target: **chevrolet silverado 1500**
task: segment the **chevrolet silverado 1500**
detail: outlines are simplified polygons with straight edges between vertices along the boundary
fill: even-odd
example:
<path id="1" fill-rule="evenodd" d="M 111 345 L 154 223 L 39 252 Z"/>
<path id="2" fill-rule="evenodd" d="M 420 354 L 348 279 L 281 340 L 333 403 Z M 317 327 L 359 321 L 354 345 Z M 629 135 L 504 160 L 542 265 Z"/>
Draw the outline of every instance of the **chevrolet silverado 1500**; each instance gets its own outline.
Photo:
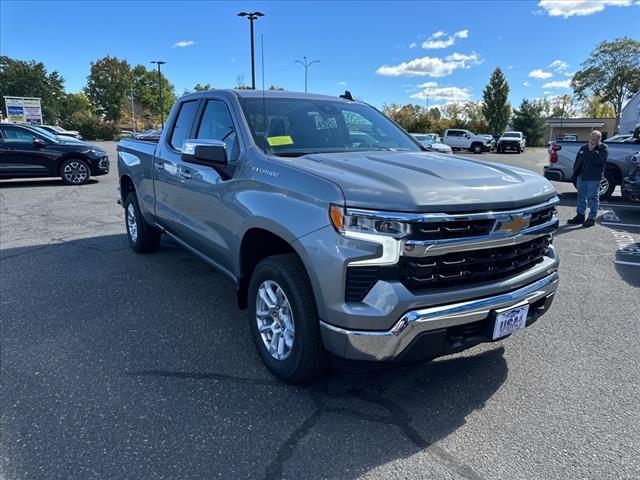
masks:
<path id="1" fill-rule="evenodd" d="M 253 340 L 264 363 L 273 374 L 288 382 L 302 382 L 322 372 L 330 353 L 348 359 L 382 361 L 414 361 L 434 358 L 505 337 L 535 322 L 549 308 L 558 284 L 558 261 L 551 237 L 557 226 L 555 190 L 545 178 L 529 171 L 425 151 L 412 137 L 371 106 L 354 100 L 347 94 L 339 98 L 299 93 L 216 90 L 185 95 L 175 104 L 158 142 L 124 139 L 118 144 L 119 193 L 124 209 L 130 247 L 141 253 L 157 250 L 163 233 L 229 277 L 236 284 L 238 306 L 247 309 Z"/>

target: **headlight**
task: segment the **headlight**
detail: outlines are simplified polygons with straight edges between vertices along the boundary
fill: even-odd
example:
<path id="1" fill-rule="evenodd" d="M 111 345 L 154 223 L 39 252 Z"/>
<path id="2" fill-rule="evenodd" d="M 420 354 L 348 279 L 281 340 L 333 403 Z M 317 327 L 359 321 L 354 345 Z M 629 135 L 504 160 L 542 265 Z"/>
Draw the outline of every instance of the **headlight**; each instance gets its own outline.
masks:
<path id="1" fill-rule="evenodd" d="M 375 258 L 350 262 L 349 265 L 392 265 L 398 263 L 401 245 L 400 239 L 407 235 L 410 230 L 409 223 L 378 217 L 374 213 L 360 214 L 346 213 L 342 207 L 335 205 L 331 205 L 329 215 L 333 226 L 345 237 L 376 243 L 382 246 L 382 255 Z"/>
<path id="2" fill-rule="evenodd" d="M 106 152 L 102 150 L 95 148 L 91 148 L 88 152 L 96 156 L 102 156 L 106 154 Z"/>

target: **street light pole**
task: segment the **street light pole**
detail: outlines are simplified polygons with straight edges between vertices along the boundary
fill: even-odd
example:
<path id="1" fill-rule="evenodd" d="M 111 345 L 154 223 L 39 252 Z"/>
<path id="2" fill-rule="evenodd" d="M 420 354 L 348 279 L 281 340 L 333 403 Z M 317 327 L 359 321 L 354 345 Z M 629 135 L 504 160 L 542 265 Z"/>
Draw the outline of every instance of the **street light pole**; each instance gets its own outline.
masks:
<path id="1" fill-rule="evenodd" d="M 163 109 L 162 86 L 161 83 L 162 76 L 161 78 L 161 65 L 165 64 L 167 62 L 159 60 L 157 61 L 153 61 L 150 63 L 157 64 L 158 78 L 158 84 L 159 98 L 160 108 L 161 126 L 162 130 L 164 128 Z"/>
<path id="2" fill-rule="evenodd" d="M 304 67 L 305 71 L 305 94 L 307 91 L 307 73 L 308 67 L 315 63 L 319 63 L 321 61 L 317 60 L 314 60 L 310 62 L 307 62 L 307 57 L 303 55 L 303 61 L 299 60 L 295 60 L 296 63 L 300 63 Z"/>
<path id="3" fill-rule="evenodd" d="M 253 22 L 260 17 L 264 16 L 264 14 L 258 11 L 254 12 L 244 12 L 244 11 L 237 14 L 239 16 L 248 18 L 250 22 L 250 41 L 251 59 L 252 81 L 252 89 L 255 90 L 255 72 L 254 49 L 254 31 Z"/>

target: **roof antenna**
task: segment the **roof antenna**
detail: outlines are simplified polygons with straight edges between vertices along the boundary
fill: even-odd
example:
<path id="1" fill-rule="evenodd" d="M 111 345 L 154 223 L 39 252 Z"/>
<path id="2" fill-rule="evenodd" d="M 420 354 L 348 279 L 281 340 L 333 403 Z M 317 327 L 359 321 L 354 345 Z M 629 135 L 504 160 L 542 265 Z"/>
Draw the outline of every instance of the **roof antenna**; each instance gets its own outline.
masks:
<path id="1" fill-rule="evenodd" d="M 347 99 L 345 100 L 355 101 L 350 91 L 346 90 L 345 90 L 344 94 L 340 95 L 340 98 Z"/>

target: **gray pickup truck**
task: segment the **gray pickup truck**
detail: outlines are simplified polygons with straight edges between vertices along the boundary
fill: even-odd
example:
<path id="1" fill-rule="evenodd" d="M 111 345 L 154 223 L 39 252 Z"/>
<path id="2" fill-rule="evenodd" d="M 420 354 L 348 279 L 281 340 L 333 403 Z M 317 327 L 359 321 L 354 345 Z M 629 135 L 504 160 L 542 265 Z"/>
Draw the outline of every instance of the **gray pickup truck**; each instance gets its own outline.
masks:
<path id="1" fill-rule="evenodd" d="M 307 380 L 323 372 L 330 354 L 353 360 L 410 362 L 434 358 L 505 337 L 535 322 L 549 308 L 558 284 L 558 261 L 551 239 L 557 225 L 555 188 L 540 175 L 524 170 L 425 151 L 412 137 L 371 106 L 354 100 L 347 91 L 341 98 L 299 93 L 216 90 L 185 95 L 175 104 L 158 143 L 127 138 L 118 144 L 119 201 L 125 208 L 126 229 L 131 247 L 141 253 L 158 250 L 162 233 L 219 270 L 236 284 L 238 307 L 247 309 L 253 340 L 264 363 L 275 376 L 292 383 Z"/>
<path id="2" fill-rule="evenodd" d="M 600 199 L 605 200 L 611 196 L 618 185 L 622 185 L 624 179 L 630 172 L 632 165 L 632 156 L 640 150 L 640 128 L 636 127 L 633 137 L 623 142 L 605 142 L 608 148 L 608 157 L 603 178 L 600 184 L 599 193 Z M 581 141 L 554 141 L 549 143 L 548 156 L 548 164 L 544 168 L 544 176 L 549 180 L 561 182 L 573 182 L 573 169 L 578 150 L 587 142 Z"/>

